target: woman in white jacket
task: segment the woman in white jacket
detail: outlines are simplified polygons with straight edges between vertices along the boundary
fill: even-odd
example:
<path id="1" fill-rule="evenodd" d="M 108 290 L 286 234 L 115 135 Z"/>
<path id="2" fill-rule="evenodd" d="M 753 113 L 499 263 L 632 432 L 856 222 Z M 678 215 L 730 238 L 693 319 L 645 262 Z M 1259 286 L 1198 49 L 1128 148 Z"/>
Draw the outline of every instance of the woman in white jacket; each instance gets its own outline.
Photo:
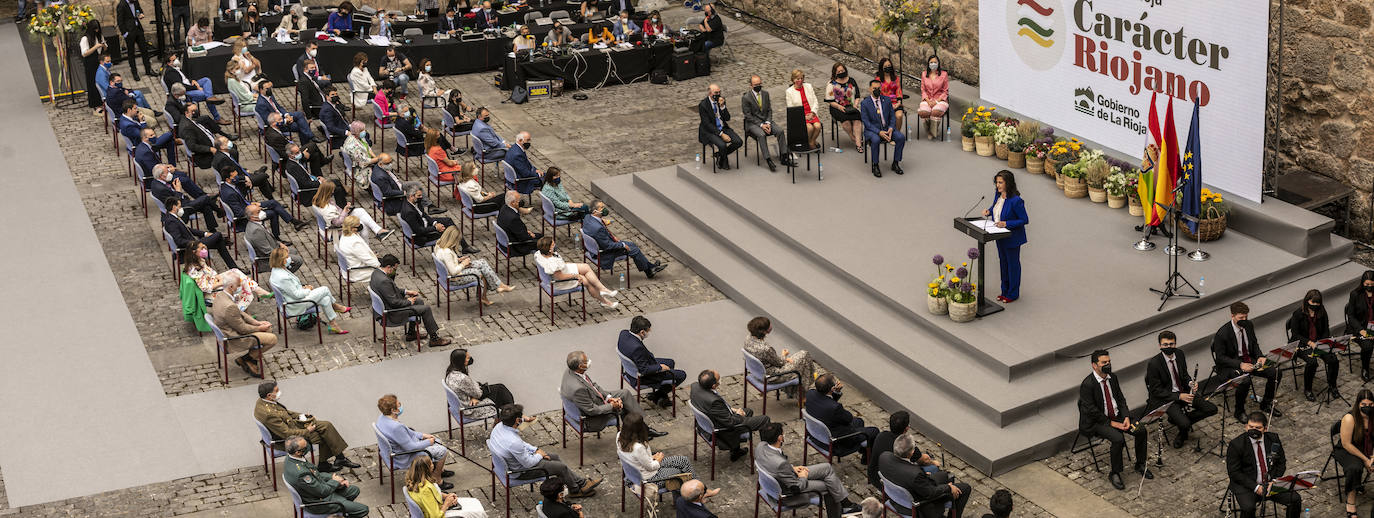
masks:
<path id="1" fill-rule="evenodd" d="M 617 453 L 620 459 L 638 469 L 644 482 L 657 482 L 673 478 L 691 479 L 693 471 L 690 460 L 685 456 L 666 457 L 662 452 L 654 453 L 648 447 L 649 429 L 640 413 L 626 413 L 623 417 L 620 431 L 617 435 Z"/>
<path id="2" fill-rule="evenodd" d="M 367 267 L 376 268 L 381 267 L 378 258 L 359 232 L 362 224 L 357 216 L 350 215 L 343 218 L 341 225 L 342 235 L 336 244 L 336 248 L 342 255 L 349 269 L 348 276 L 350 282 L 369 282 L 373 271 Z"/>
<path id="3" fill-rule="evenodd" d="M 332 180 L 322 179 L 312 200 L 311 210 L 324 219 L 329 226 L 339 226 L 344 225 L 347 217 L 351 216 L 356 218 L 355 222 L 363 227 L 363 237 L 370 235 L 376 236 L 379 241 L 384 240 L 392 234 L 394 230 L 384 230 L 371 216 L 366 210 L 356 207 L 352 207 L 351 202 L 340 208 L 334 201 L 334 193 L 336 186 Z"/>

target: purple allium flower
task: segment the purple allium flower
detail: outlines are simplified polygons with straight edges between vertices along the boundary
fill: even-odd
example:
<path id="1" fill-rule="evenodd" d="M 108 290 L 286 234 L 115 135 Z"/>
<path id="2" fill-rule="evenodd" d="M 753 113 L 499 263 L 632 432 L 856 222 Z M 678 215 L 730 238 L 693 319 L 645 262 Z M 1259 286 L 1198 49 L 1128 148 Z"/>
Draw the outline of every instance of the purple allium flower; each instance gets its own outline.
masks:
<path id="1" fill-rule="evenodd" d="M 960 282 L 960 290 L 964 292 L 968 292 L 972 291 L 971 283 L 967 281 Z"/>
<path id="2" fill-rule="evenodd" d="M 975 260 L 979 258 L 979 252 L 977 248 L 970 247 L 967 252 L 967 256 L 971 259 Z"/>
<path id="3" fill-rule="evenodd" d="M 959 267 L 955 272 L 956 276 L 962 278 L 968 276 L 968 269 L 963 267 Z"/>
<path id="4" fill-rule="evenodd" d="M 1048 126 L 1044 126 L 1040 133 L 1044 136 L 1053 136 L 1055 132 L 1055 128 Z"/>
<path id="5" fill-rule="evenodd" d="M 940 265 L 944 263 L 944 259 L 942 255 L 938 254 L 937 254 L 933 256 L 932 261 L 936 266 Z"/>

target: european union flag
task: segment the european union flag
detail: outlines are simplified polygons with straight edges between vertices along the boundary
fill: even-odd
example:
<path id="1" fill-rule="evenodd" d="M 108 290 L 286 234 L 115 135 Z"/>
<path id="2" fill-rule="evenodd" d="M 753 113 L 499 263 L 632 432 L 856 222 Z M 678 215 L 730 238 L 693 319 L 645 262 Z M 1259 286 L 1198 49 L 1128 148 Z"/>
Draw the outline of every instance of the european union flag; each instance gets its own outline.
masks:
<path id="1" fill-rule="evenodd" d="M 1195 101 L 1188 139 L 1180 165 L 1180 173 L 1185 186 L 1182 192 L 1182 214 L 1194 218 L 1198 217 L 1201 209 L 1202 175 L 1202 169 L 1199 118 L 1200 105 Z M 1197 234 L 1197 222 L 1185 220 L 1191 233 Z"/>

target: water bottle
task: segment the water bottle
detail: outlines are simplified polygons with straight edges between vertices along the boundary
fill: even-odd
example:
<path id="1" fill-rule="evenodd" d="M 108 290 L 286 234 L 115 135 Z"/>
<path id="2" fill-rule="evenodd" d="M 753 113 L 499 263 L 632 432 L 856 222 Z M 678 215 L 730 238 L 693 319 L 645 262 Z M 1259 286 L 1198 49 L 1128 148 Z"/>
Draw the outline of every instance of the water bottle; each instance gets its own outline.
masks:
<path id="1" fill-rule="evenodd" d="M 1302 514 L 1302 518 L 1311 518 L 1311 515 L 1310 508 L 1305 508 Z"/>
<path id="2" fill-rule="evenodd" d="M 260 29 L 258 46 L 260 47 L 264 44 L 267 37 L 268 32 L 265 26 Z"/>
<path id="3" fill-rule="evenodd" d="M 619 285 L 618 290 L 622 290 L 626 289 L 626 277 L 624 272 L 619 275 Z"/>
<path id="4" fill-rule="evenodd" d="M 829 152 L 836 153 L 842 153 L 843 151 L 842 149 L 838 147 L 832 146 L 832 147 Z"/>
<path id="5" fill-rule="evenodd" d="M 702 157 L 701 153 L 697 153 L 695 156 L 696 170 L 700 170 L 701 169 L 701 165 Z"/>
<path id="6" fill-rule="evenodd" d="M 1198 287 L 1198 293 L 1199 297 L 1205 296 L 1205 276 L 1200 276 Z"/>

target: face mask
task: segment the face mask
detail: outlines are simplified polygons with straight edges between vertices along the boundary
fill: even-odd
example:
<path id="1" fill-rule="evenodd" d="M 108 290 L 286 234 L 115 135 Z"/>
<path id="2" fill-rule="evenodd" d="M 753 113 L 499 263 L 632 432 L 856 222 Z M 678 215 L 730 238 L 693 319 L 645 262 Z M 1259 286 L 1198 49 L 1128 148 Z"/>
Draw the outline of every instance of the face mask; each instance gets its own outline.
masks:
<path id="1" fill-rule="evenodd" d="M 1367 292 L 1372 293 L 1374 293 L 1374 286 L 1364 286 L 1364 290 Z"/>
<path id="2" fill-rule="evenodd" d="M 364 139 L 368 139 L 368 132 L 364 130 L 365 131 L 360 132 L 359 136 Z"/>
<path id="3" fill-rule="evenodd" d="M 1177 347 L 1166 347 L 1160 349 L 1163 354 L 1167 356 L 1173 356 L 1177 351 Z"/>
<path id="4" fill-rule="evenodd" d="M 393 279 L 396 277 L 397 273 L 396 271 L 392 271 L 392 272 L 386 274 L 389 278 Z"/>
<path id="5" fill-rule="evenodd" d="M 1251 429 L 1246 431 L 1246 435 L 1253 440 L 1257 440 L 1261 438 L 1263 432 L 1257 429 Z"/>
<path id="6" fill-rule="evenodd" d="M 711 94 L 711 97 L 713 101 L 719 101 L 721 95 L 717 93 L 715 94 Z"/>
<path id="7" fill-rule="evenodd" d="M 1103 366 L 1100 369 L 1103 376 L 1108 376 L 1112 373 L 1112 369 L 1110 364 Z"/>
<path id="8" fill-rule="evenodd" d="M 235 146 L 233 142 L 228 142 L 226 145 L 226 149 L 233 149 Z"/>
<path id="9" fill-rule="evenodd" d="M 652 21 L 652 23 L 656 24 L 659 23 L 659 19 L 657 18 L 653 18 Z"/>
<path id="10" fill-rule="evenodd" d="M 928 65 L 929 69 L 933 71 L 938 69 L 939 65 L 933 62 Z"/>
<path id="11" fill-rule="evenodd" d="M 257 218 L 261 221 L 267 219 L 267 214 L 264 210 L 260 210 L 257 214 Z"/>
<path id="12" fill-rule="evenodd" d="M 298 161 L 302 160 L 303 158 L 303 153 L 297 153 L 293 158 Z"/>
<path id="13" fill-rule="evenodd" d="M 482 120 L 485 123 L 489 123 L 490 119 L 490 116 L 485 116 L 487 117 L 483 117 Z M 1374 288 L 1368 288 L 1372 291 L 1374 291 Z"/>
<path id="14" fill-rule="evenodd" d="M 404 406 L 399 406 L 397 410 L 397 416 L 399 417 L 404 411 Z"/>
<path id="15" fill-rule="evenodd" d="M 208 249 L 201 249 L 197 250 L 197 256 L 203 259 L 208 258 Z"/>
<path id="16" fill-rule="evenodd" d="M 181 207 L 176 210 L 176 217 L 180 218 L 184 216 L 184 211 Z"/>
<path id="17" fill-rule="evenodd" d="M 248 54 L 248 48 L 246 47 L 241 50 L 241 54 L 245 55 Z"/>
<path id="18" fill-rule="evenodd" d="M 308 55 L 312 58 L 316 57 L 317 53 L 317 50 L 313 49 L 308 51 Z"/>
<path id="19" fill-rule="evenodd" d="M 760 85 L 756 86 L 753 86 L 752 88 L 755 93 L 760 93 L 762 90 L 762 86 Z"/>
<path id="20" fill-rule="evenodd" d="M 523 149 L 528 150 L 532 144 L 532 143 L 527 141 L 527 142 L 522 143 L 521 146 Z"/>
<path id="21" fill-rule="evenodd" d="M 428 73 L 432 71 L 432 66 L 427 64 L 425 67 L 425 71 Z"/>
<path id="22" fill-rule="evenodd" d="M 182 103 L 185 103 L 187 99 L 187 97 L 183 95 L 181 96 L 177 96 L 178 101 Z"/>
<path id="23" fill-rule="evenodd" d="M 169 65 L 173 68 L 179 69 L 181 65 L 179 61 L 172 61 Z"/>
<path id="24" fill-rule="evenodd" d="M 559 178 L 554 178 L 549 181 L 550 184 L 555 185 L 559 185 L 561 182 L 561 177 L 557 177 Z"/>
<path id="25" fill-rule="evenodd" d="M 585 363 L 584 366 L 584 371 L 590 371 L 590 367 L 591 363 L 589 358 Z"/>
<path id="26" fill-rule="evenodd" d="M 264 89 L 264 95 L 268 96 L 272 96 L 272 87 L 268 87 Z"/>
<path id="27" fill-rule="evenodd" d="M 310 69 L 308 70 L 307 71 L 307 75 L 313 77 L 317 76 L 317 70 L 315 69 Z"/>
<path id="28" fill-rule="evenodd" d="M 385 171 L 390 172 L 394 169 L 394 162 L 392 163 L 387 163 L 381 164 L 381 166 Z"/>
<path id="29" fill-rule="evenodd" d="M 471 365 L 475 364 L 475 360 L 471 357 L 469 356 L 467 359 L 466 365 L 470 367 Z"/>
<path id="30" fill-rule="evenodd" d="M 1316 304 L 1310 303 L 1307 305 L 1309 309 L 1315 311 L 1321 308 L 1321 304 Z"/>
<path id="31" fill-rule="evenodd" d="M 888 73 L 893 73 L 895 68 L 891 65 L 889 65 L 884 68 L 884 71 Z"/>
<path id="32" fill-rule="evenodd" d="M 876 98 L 877 97 L 879 97 L 881 93 L 879 89 L 872 89 L 871 92 L 872 96 Z"/>
<path id="33" fill-rule="evenodd" d="M 273 401 L 279 401 L 280 397 L 280 391 L 278 388 L 278 390 L 272 398 Z"/>
<path id="34" fill-rule="evenodd" d="M 120 89 L 122 89 L 122 85 L 123 85 L 122 81 L 117 81 L 113 83 L 113 88 Z"/>
<path id="35" fill-rule="evenodd" d="M 842 71 L 836 75 L 837 79 L 838 79 L 842 80 L 847 78 L 847 71 Z"/>
<path id="36" fill-rule="evenodd" d="M 600 212 L 599 216 L 603 217 L 607 216 L 609 213 L 609 209 L 604 207 L 603 208 Z"/>
<path id="37" fill-rule="evenodd" d="M 1374 416 L 1374 406 L 1360 406 L 1360 412 L 1367 417 Z"/>

